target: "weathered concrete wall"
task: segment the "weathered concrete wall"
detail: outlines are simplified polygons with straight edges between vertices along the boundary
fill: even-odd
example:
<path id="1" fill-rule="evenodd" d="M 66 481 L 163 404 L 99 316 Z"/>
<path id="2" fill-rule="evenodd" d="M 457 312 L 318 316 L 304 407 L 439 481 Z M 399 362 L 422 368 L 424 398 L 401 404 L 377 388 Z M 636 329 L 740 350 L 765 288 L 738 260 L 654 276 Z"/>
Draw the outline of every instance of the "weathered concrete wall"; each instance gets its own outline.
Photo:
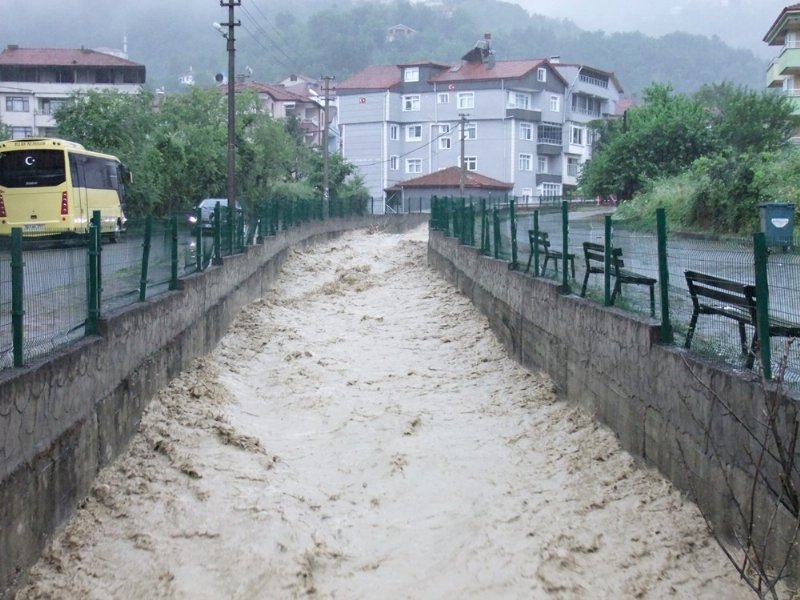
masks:
<path id="1" fill-rule="evenodd" d="M 152 397 L 195 358 L 212 350 L 242 307 L 263 295 L 273 282 L 291 248 L 339 235 L 342 231 L 371 226 L 399 231 L 427 221 L 427 215 L 400 215 L 319 222 L 281 232 L 239 255 L 224 258 L 223 264 L 181 280 L 182 288 L 106 316 L 101 323 L 101 335 L 87 338 L 25 368 L 0 371 L 0 598 L 9 597 L 54 531 L 71 515 L 78 501 L 86 495 L 97 472 L 122 451 L 137 428 L 144 407 Z"/>
<path id="2" fill-rule="evenodd" d="M 487 316 L 495 332 L 520 364 L 547 372 L 565 399 L 583 406 L 616 433 L 625 449 L 657 468 L 679 488 L 690 492 L 721 534 L 729 536 L 742 522 L 730 492 L 734 489 L 741 504 L 748 505 L 754 472 L 753 458 L 759 455 L 759 439 L 764 439 L 765 402 L 768 389 L 752 372 L 736 371 L 720 363 L 708 361 L 676 346 L 659 344 L 659 323 L 573 295 L 562 295 L 559 284 L 510 270 L 508 263 L 481 256 L 478 251 L 438 232 L 430 233 L 428 263 L 462 291 Z M 778 503 L 761 488 L 756 499 L 756 533 L 772 538 L 771 552 L 780 557 L 788 551 L 779 541 L 792 536 L 796 524 L 786 510 L 777 509 L 775 529 L 770 530 L 767 523 Z M 797 421 L 798 396 L 781 397 L 779 418 L 784 436 Z M 776 484 L 778 463 L 767 458 L 761 471 Z M 793 560 L 793 577 L 798 578 L 800 561 Z"/>

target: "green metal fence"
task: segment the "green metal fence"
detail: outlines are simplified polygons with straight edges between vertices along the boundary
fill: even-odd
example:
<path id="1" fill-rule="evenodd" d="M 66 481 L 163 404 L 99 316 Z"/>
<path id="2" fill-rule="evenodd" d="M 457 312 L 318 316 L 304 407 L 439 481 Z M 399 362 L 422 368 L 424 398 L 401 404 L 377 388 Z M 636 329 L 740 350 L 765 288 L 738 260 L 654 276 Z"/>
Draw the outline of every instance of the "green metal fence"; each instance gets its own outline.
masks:
<path id="1" fill-rule="evenodd" d="M 210 227 L 203 227 L 200 214 L 178 215 L 167 218 L 148 217 L 129 220 L 118 244 L 100 240 L 99 230 L 92 224 L 85 235 L 66 239 L 22 239 L 21 230 L 16 230 L 0 252 L 0 368 L 18 367 L 82 337 L 99 333 L 99 318 L 110 312 L 176 288 L 180 278 L 207 269 L 212 264 L 276 233 L 323 218 L 322 201 L 277 201 L 252 202 L 253 210 L 248 213 L 217 205 Z M 368 202 L 331 199 L 329 218 L 368 214 Z M 92 217 L 99 222 L 100 214 Z"/>
<path id="2" fill-rule="evenodd" d="M 794 342 L 800 327 L 800 254 L 797 248 L 787 249 L 766 248 L 762 233 L 746 238 L 722 238 L 671 232 L 662 211 L 655 231 L 639 231 L 607 214 L 614 209 L 560 201 L 559 205 L 524 207 L 512 201 L 492 201 L 484 199 L 433 198 L 431 227 L 478 248 L 482 254 L 510 262 L 508 267 L 558 282 L 563 293 L 581 294 L 585 286 L 585 297 L 602 304 L 613 306 L 657 321 L 661 327 L 661 341 L 684 345 L 692 316 L 693 307 L 685 276 L 686 271 L 694 271 L 728 279 L 753 288 L 756 310 L 764 311 L 763 316 L 751 320 L 766 328 L 757 337 L 770 343 L 752 345 L 756 326 L 748 322 L 745 326 L 747 351 L 743 353 L 737 321 L 718 314 L 700 314 L 691 344 L 691 350 L 727 362 L 735 368 L 749 369 L 755 357 L 755 368 L 767 378 L 780 377 L 791 385 L 800 385 L 800 342 Z M 611 256 L 618 251 L 624 269 L 642 280 L 640 284 L 622 284 L 614 296 L 615 279 Z M 546 256 L 530 241 L 529 232 L 546 233 L 552 251 L 561 255 L 556 271 L 552 258 L 542 272 Z M 583 243 L 600 245 L 605 261 L 598 261 L 588 274 Z M 571 262 L 562 258 L 573 254 L 575 273 L 573 278 Z"/>

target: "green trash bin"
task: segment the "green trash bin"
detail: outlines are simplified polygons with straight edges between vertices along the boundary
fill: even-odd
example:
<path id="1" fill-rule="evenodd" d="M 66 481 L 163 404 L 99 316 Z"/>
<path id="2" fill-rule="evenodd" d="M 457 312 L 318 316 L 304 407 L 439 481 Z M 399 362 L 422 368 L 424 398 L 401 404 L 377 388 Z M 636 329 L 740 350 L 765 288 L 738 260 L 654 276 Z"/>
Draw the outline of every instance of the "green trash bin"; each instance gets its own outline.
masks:
<path id="1" fill-rule="evenodd" d="M 795 211 L 795 204 L 789 203 L 765 203 L 759 205 L 761 230 L 765 235 L 767 246 L 777 246 L 788 248 L 793 246 L 793 235 Z"/>

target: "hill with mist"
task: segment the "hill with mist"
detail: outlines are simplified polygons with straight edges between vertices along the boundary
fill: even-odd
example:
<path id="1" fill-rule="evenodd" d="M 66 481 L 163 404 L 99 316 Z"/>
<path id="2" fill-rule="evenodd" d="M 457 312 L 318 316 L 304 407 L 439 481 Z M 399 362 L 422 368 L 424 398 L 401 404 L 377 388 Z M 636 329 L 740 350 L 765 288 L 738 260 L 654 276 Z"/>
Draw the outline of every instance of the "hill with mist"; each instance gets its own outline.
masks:
<path id="1" fill-rule="evenodd" d="M 704 84 L 725 81 L 758 89 L 763 88 L 766 61 L 747 50 L 735 50 L 717 38 L 676 32 L 656 38 L 639 33 L 609 33 L 582 30 L 570 21 L 532 15 L 518 5 L 496 0 L 447 0 L 435 3 L 339 1 L 334 9 L 316 0 L 294 0 L 289 11 L 280 0 L 245 0 L 235 13 L 242 26 L 236 28 L 237 71 L 242 72 L 249 66 L 256 81 L 275 82 L 295 72 L 312 76 L 331 75 L 340 80 L 370 64 L 394 64 L 424 59 L 450 62 L 458 60 L 485 32 L 491 32 L 497 59 L 560 57 L 565 62 L 583 63 L 617 73 L 627 94 L 638 94 L 653 81 L 671 84 L 677 92 L 694 92 Z M 225 22 L 229 13 L 215 1 L 188 5 L 181 0 L 141 0 L 136 3 L 121 3 L 111 0 L 40 0 L 3 7 L 0 17 L 0 45 L 15 44 L 25 47 L 104 47 L 121 49 L 125 37 L 130 60 L 146 64 L 149 87 L 179 90 L 178 78 L 191 68 L 197 85 L 213 85 L 215 74 L 227 70 L 226 42 L 212 26 L 212 21 Z M 402 23 L 418 32 L 411 38 L 390 42 L 386 38 L 387 27 Z"/>

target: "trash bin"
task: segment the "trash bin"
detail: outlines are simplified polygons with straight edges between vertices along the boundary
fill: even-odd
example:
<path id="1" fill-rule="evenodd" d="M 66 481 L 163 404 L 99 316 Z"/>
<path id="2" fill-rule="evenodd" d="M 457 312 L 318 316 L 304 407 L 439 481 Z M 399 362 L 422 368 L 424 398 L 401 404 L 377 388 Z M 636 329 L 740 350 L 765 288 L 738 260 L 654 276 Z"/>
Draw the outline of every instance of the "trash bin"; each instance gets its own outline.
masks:
<path id="1" fill-rule="evenodd" d="M 793 235 L 795 211 L 795 204 L 787 203 L 765 203 L 759 205 L 761 230 L 765 235 L 767 246 L 780 246 L 785 248 L 792 247 L 793 243 Z"/>

